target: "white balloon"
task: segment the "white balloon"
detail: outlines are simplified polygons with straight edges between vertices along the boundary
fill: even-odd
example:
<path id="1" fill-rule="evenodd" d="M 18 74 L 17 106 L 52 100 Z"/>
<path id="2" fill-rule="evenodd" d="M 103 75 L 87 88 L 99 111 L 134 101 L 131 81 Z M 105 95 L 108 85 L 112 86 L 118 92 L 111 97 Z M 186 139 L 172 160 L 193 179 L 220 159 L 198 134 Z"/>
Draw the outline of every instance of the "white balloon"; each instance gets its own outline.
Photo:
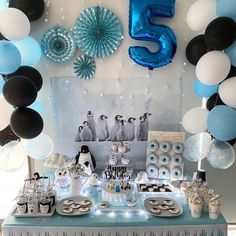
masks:
<path id="1" fill-rule="evenodd" d="M 211 147 L 212 142 L 211 137 L 212 136 L 208 133 L 204 132 L 189 137 L 185 142 L 185 147 L 183 155 L 186 159 L 193 162 L 197 162 L 200 160 L 204 159 L 209 154 Z"/>
<path id="2" fill-rule="evenodd" d="M 22 143 L 18 141 L 12 141 L 8 143 L 0 148 L 0 171 L 7 172 L 11 172 L 19 170 L 24 164 L 27 158 L 27 153 L 26 155 L 25 149 Z"/>
<path id="3" fill-rule="evenodd" d="M 227 76 L 229 73 L 231 67 L 231 63 L 229 57 L 224 53 L 220 51 L 211 51 L 202 56 L 198 62 L 196 66 L 196 74 L 198 79 L 203 83 L 207 85 L 212 85 L 217 84 L 224 80 Z"/>
<path id="4" fill-rule="evenodd" d="M 198 0 L 190 7 L 188 11 L 186 20 L 188 25 L 191 30 L 196 31 L 201 31 L 205 30 L 208 25 L 212 20 L 216 18 L 216 0 Z"/>
<path id="5" fill-rule="evenodd" d="M 182 124 L 184 129 L 188 132 L 192 134 L 196 134 L 204 131 L 207 130 L 207 120 L 209 112 L 208 110 L 200 107 L 195 107 L 186 112 L 182 120 Z"/>
<path id="6" fill-rule="evenodd" d="M 0 97 L 0 130 L 1 130 L 7 127 L 10 123 L 10 118 L 14 108 L 8 103 L 7 102 L 2 96 L 1 94 Z"/>
<path id="7" fill-rule="evenodd" d="M 2 35 L 6 38 L 10 40 L 20 40 L 28 36 L 30 32 L 30 22 L 27 16 L 21 11 L 15 8 L 8 8 L 0 12 L 0 30 Z"/>
<path id="8" fill-rule="evenodd" d="M 43 133 L 40 134 L 40 135 L 33 139 L 31 139 L 27 140 L 26 149 L 27 155 L 34 159 L 41 160 L 43 160 L 47 158 L 52 154 L 54 147 L 53 141 L 52 140 L 47 134 Z"/>
<path id="9" fill-rule="evenodd" d="M 219 94 L 222 101 L 227 105 L 233 108 L 236 108 L 236 77 L 231 77 L 233 78 L 230 78 L 221 83 L 219 87 Z"/>

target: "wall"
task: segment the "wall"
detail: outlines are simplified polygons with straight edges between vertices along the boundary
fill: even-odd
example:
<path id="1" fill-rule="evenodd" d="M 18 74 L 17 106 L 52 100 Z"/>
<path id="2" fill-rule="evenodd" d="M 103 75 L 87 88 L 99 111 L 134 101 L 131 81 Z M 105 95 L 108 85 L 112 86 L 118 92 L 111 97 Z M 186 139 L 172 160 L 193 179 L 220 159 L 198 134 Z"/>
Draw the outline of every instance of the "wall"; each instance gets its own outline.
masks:
<path id="1" fill-rule="evenodd" d="M 109 89 L 104 82 L 101 89 L 100 80 L 112 80 L 116 81 L 118 78 L 127 79 L 132 78 L 160 80 L 174 80 L 178 79 L 182 81 L 182 90 L 180 94 L 183 98 L 182 108 L 179 112 L 182 114 L 190 108 L 201 104 L 200 99 L 196 98 L 193 93 L 192 85 L 195 78 L 195 68 L 186 61 L 185 54 L 185 49 L 188 42 L 194 35 L 187 26 L 185 20 L 186 13 L 189 7 L 195 0 L 176 0 L 176 12 L 173 19 L 160 19 L 160 21 L 171 27 L 174 31 L 176 35 L 178 48 L 173 62 L 168 66 L 150 71 L 133 63 L 128 54 L 128 48 L 132 45 L 149 45 L 150 50 L 155 50 L 155 45 L 135 41 L 130 38 L 128 34 L 128 13 L 129 1 L 121 0 L 107 0 L 45 0 L 47 7 L 43 17 L 32 25 L 32 35 L 40 40 L 42 34 L 49 26 L 57 24 L 72 28 L 74 20 L 80 13 L 84 9 L 90 6 L 101 5 L 110 9 L 119 17 L 122 23 L 124 38 L 118 51 L 110 57 L 96 60 L 97 68 L 95 78 L 87 82 L 86 86 L 88 93 L 99 88 L 103 92 Z M 54 137 L 54 119 L 56 114 L 54 113 L 51 105 L 52 99 L 50 78 L 54 77 L 69 76 L 74 76 L 72 62 L 65 65 L 56 65 L 51 63 L 43 58 L 37 67 L 41 73 L 44 79 L 44 84 L 38 99 L 42 103 L 43 111 L 42 111 L 45 124 L 45 132 Z M 214 170 L 206 164 L 204 164 L 208 171 L 208 178 L 210 186 L 214 187 L 218 193 L 225 193 L 224 202 L 224 212 L 229 222 L 236 222 L 236 216 L 232 213 L 236 211 L 235 203 L 233 207 L 233 199 L 236 195 L 236 190 L 232 188 L 233 183 L 229 182 L 236 178 L 235 170 L 235 166 L 226 171 L 222 171 Z M 186 161 L 186 171 L 191 174 L 198 167 L 195 163 L 193 164 Z M 42 163 L 36 162 L 36 168 L 43 168 Z M 158 92 L 158 88 L 150 88 Z M 77 56 L 82 52 L 78 51 Z M 180 122 L 181 120 L 175 121 Z"/>

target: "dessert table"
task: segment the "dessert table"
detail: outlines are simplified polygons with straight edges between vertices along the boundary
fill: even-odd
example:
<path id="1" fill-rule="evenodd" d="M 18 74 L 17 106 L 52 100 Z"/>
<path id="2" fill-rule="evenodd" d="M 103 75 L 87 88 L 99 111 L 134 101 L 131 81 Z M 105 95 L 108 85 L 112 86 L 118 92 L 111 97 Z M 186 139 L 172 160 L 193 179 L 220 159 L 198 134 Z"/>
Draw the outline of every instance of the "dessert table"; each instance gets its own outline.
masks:
<path id="1" fill-rule="evenodd" d="M 123 235 L 128 236 L 227 236 L 227 223 L 222 215 L 216 220 L 209 219 L 208 214 L 204 212 L 199 220 L 191 217 L 191 214 L 181 194 L 171 193 L 165 196 L 172 197 L 182 204 L 184 211 L 182 215 L 177 217 L 162 218 L 153 216 L 146 212 L 144 208 L 137 212 L 102 212 L 99 210 L 94 209 L 90 214 L 82 216 L 62 216 L 55 212 L 52 217 L 36 218 L 16 218 L 11 215 L 9 215 L 3 223 L 2 228 L 3 236 L 114 236 L 119 236 Z M 146 194 L 139 197 L 141 202 L 150 195 Z M 97 191 L 94 191 L 90 196 L 96 199 Z M 158 196 L 163 196 L 163 195 L 158 194 Z M 156 196 L 152 194 L 151 197 Z"/>

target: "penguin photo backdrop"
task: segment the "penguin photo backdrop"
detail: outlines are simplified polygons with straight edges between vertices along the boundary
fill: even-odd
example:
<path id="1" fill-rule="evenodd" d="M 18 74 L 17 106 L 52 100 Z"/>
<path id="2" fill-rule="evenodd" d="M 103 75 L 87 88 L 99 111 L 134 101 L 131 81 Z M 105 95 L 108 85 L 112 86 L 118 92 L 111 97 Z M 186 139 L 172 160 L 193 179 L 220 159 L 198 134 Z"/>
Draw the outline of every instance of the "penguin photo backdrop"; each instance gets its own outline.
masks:
<path id="1" fill-rule="evenodd" d="M 146 170 L 148 177 L 156 179 L 162 179 L 179 180 L 183 178 L 183 172 L 184 168 L 183 157 L 185 136 L 185 132 L 168 132 L 154 131 L 150 131 L 148 134 L 147 152 L 146 165 Z"/>

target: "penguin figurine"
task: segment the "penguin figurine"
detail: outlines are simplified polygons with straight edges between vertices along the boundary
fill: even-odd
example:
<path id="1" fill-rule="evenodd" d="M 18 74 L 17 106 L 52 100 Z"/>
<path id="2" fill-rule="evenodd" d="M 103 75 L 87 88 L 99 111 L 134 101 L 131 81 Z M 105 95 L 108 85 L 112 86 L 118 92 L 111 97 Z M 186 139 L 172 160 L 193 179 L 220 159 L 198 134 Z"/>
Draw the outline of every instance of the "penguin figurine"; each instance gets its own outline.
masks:
<path id="1" fill-rule="evenodd" d="M 140 122 L 140 123 L 137 129 L 137 133 L 136 135 L 137 141 L 146 141 L 148 137 L 148 132 L 145 121 L 145 117 L 143 116 L 142 116 L 139 118 Z"/>
<path id="2" fill-rule="evenodd" d="M 125 120 L 121 120 L 119 126 L 118 130 L 117 131 L 116 140 L 119 141 L 124 141 L 125 140 L 125 136 L 124 129 L 126 121 Z"/>
<path id="3" fill-rule="evenodd" d="M 110 140 L 113 141 L 117 141 L 116 136 L 117 136 L 117 132 L 120 126 L 120 122 L 123 116 L 121 115 L 116 115 L 115 118 L 115 122 L 111 130 L 110 136 Z"/>
<path id="4" fill-rule="evenodd" d="M 135 123 L 134 123 L 136 119 L 133 117 L 129 117 L 131 118 L 128 118 L 127 122 L 124 128 L 125 140 L 126 141 L 133 141 L 135 138 Z"/>
<path id="5" fill-rule="evenodd" d="M 75 142 L 80 142 L 81 140 L 80 136 L 81 134 L 82 129 L 83 131 L 83 126 L 79 126 L 78 129 L 77 133 L 75 137 Z"/>
<path id="6" fill-rule="evenodd" d="M 151 116 L 151 113 L 147 112 L 143 114 L 144 118 L 145 118 L 145 122 L 147 129 L 148 131 L 149 129 L 149 121 L 148 117 Z"/>
<path id="7" fill-rule="evenodd" d="M 96 141 L 96 126 L 93 114 L 91 111 L 88 111 L 87 115 L 87 119 L 88 125 L 92 133 L 92 141 Z"/>
<path id="8" fill-rule="evenodd" d="M 92 133 L 88 125 L 88 123 L 89 122 L 85 121 L 83 123 L 83 128 L 80 134 L 80 137 L 81 141 L 92 141 Z"/>
<path id="9" fill-rule="evenodd" d="M 100 115 L 97 122 L 97 133 L 98 141 L 106 141 L 109 137 L 109 133 L 107 119 L 108 117 L 105 115 Z"/>
<path id="10" fill-rule="evenodd" d="M 89 147 L 86 145 L 82 145 L 80 151 L 76 156 L 75 159 L 75 165 L 80 164 L 83 169 L 84 167 L 84 172 L 91 176 L 93 172 L 96 167 L 96 163 L 95 159 L 91 153 L 90 154 Z"/>

